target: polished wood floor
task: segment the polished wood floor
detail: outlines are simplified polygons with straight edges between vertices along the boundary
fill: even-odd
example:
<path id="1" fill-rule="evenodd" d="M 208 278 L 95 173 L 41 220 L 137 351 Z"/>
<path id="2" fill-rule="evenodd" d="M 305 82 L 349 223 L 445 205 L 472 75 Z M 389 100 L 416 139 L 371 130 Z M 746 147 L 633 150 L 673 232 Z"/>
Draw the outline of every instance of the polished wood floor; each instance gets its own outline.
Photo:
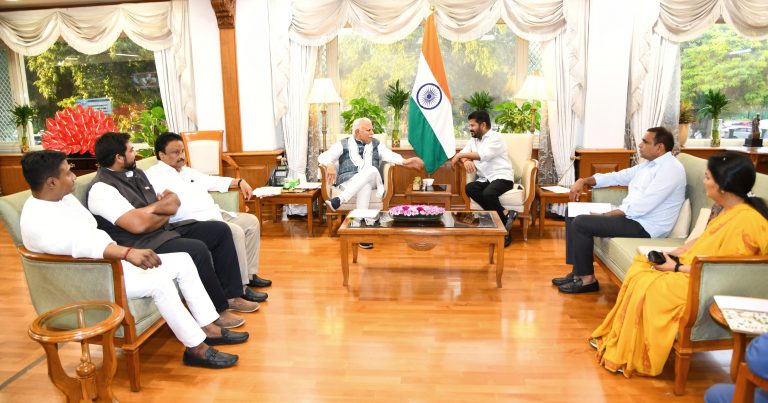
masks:
<path id="1" fill-rule="evenodd" d="M 507 402 L 530 401 L 557 402 L 699 402 L 710 384 L 729 381 L 728 370 L 730 351 L 694 354 L 686 397 L 672 395 L 673 375 L 671 359 L 663 374 L 656 378 L 625 378 L 600 368 L 586 338 L 609 310 L 619 290 L 599 271 L 600 293 L 565 297 L 550 285 L 550 277 L 565 273 L 563 228 L 547 227 L 542 240 L 532 231 L 528 242 L 522 242 L 519 228 L 515 228 L 516 241 L 505 252 L 504 289 L 496 289 L 492 266 L 487 264 L 487 247 L 476 245 L 439 246 L 428 252 L 414 252 L 403 245 L 360 252 L 359 263 L 350 266 L 350 289 L 342 288 L 338 238 L 328 238 L 318 227 L 316 237 L 307 238 L 305 221 L 264 223 L 261 256 L 262 275 L 275 283 L 260 311 L 247 316 L 251 341 L 241 346 L 224 346 L 220 350 L 240 354 L 241 361 L 235 368 L 217 371 L 186 367 L 180 362 L 183 349 L 166 327 L 153 337 L 141 352 L 143 391 L 132 394 L 121 358 L 113 390 L 122 402 L 180 401 L 189 402 L 232 401 L 284 402 Z M 56 402 L 65 400 L 48 380 L 42 349 L 27 336 L 27 327 L 36 316 L 30 303 L 20 263 L 6 231 L 0 232 L 0 326 L 0 402 Z M 77 363 L 77 345 L 68 345 L 61 349 L 71 371 Z"/>

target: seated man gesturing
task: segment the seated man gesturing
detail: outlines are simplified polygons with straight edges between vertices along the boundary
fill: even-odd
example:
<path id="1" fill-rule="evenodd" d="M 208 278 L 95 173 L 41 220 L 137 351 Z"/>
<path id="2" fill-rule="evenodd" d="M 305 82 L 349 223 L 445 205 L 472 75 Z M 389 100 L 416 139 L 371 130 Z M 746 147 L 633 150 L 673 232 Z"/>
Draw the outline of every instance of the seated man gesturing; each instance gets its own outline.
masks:
<path id="1" fill-rule="evenodd" d="M 183 358 L 184 364 L 212 368 L 224 368 L 234 366 L 239 356 L 217 351 L 208 345 L 244 343 L 248 338 L 248 333 L 229 331 L 212 324 L 219 317 L 201 282 L 191 257 L 185 253 L 175 253 L 159 255 L 149 249 L 136 249 L 118 245 L 103 231 L 99 230 L 94 218 L 71 193 L 74 189 L 75 175 L 71 172 L 64 153 L 58 151 L 46 150 L 26 154 L 21 161 L 24 176 L 32 191 L 32 196 L 24 204 L 20 221 L 22 237 L 25 247 L 33 252 L 72 256 L 76 258 L 122 258 L 125 288 L 128 298 L 152 297 L 155 304 L 175 335 L 186 347 Z M 183 306 L 173 281 L 177 282 L 191 313 Z"/>

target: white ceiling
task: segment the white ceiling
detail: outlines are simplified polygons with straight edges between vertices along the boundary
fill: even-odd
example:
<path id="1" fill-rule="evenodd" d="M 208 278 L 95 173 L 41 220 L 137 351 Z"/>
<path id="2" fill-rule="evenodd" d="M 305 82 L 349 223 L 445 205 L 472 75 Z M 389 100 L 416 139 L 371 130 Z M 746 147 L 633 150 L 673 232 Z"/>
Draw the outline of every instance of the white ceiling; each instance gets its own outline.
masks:
<path id="1" fill-rule="evenodd" d="M 99 5 L 119 3 L 141 2 L 154 1 L 166 1 L 164 0 L 80 0 L 19 0 L 15 1 L 9 0 L 0 0 L 0 11 L 6 11 L 18 9 L 30 9 L 55 8 L 93 5 Z"/>

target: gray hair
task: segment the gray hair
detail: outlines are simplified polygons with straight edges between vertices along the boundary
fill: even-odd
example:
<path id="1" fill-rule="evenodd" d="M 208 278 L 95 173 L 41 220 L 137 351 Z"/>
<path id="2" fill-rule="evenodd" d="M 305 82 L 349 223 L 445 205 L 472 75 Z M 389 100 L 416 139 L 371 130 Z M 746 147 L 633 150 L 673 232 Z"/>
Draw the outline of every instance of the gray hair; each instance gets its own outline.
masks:
<path id="1" fill-rule="evenodd" d="M 363 117 L 353 120 L 352 131 L 353 136 L 354 134 L 359 128 L 362 122 L 366 122 L 372 125 L 372 121 L 368 118 L 367 117 Z"/>

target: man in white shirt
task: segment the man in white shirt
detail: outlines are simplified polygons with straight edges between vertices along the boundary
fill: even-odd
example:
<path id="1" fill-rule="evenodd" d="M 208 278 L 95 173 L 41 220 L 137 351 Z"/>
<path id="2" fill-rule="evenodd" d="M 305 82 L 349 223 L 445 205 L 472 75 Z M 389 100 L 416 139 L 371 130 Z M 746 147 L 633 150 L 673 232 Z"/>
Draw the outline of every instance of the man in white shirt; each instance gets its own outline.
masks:
<path id="1" fill-rule="evenodd" d="M 191 220 L 169 223 L 170 217 L 177 212 L 180 202 L 176 194 L 167 190 L 160 194 L 155 192 L 142 170 L 136 168 L 136 152 L 130 141 L 130 134 L 109 132 L 96 139 L 95 154 L 100 166 L 86 193 L 86 206 L 95 217 L 99 228 L 105 231 L 114 240 L 121 245 L 151 249 L 158 253 L 184 252 L 189 253 L 198 269 L 203 284 L 220 317 L 216 324 L 222 327 L 235 327 L 244 323 L 244 319 L 226 311 L 253 312 L 259 309 L 259 304 L 239 297 L 243 294 L 239 265 L 231 231 L 225 223 L 212 221 L 197 221 Z"/>
<path id="2" fill-rule="evenodd" d="M 468 196 L 477 203 L 485 210 L 496 211 L 506 228 L 505 247 L 511 243 L 511 228 L 517 215 L 516 211 L 506 209 L 500 204 L 499 197 L 514 187 L 514 172 L 508 156 L 506 145 L 499 133 L 491 129 L 491 123 L 488 111 L 474 111 L 468 116 L 469 130 L 472 137 L 466 144 L 460 153 L 455 154 L 451 159 L 452 165 L 462 163 L 468 173 L 477 172 L 477 180 L 467 184 L 465 189 Z"/>
<path id="3" fill-rule="evenodd" d="M 573 265 L 572 272 L 564 277 L 552 279 L 552 283 L 558 286 L 560 291 L 566 293 L 582 293 L 599 291 L 599 285 L 594 276 L 593 255 L 593 237 L 663 238 L 667 236 L 673 227 L 685 198 L 686 177 L 684 167 L 671 153 L 674 143 L 674 136 L 663 127 L 649 128 L 638 147 L 638 151 L 645 162 L 621 171 L 604 174 L 596 174 L 592 177 L 579 179 L 571 186 L 570 201 L 577 201 L 587 185 L 596 188 L 612 186 L 628 186 L 628 194 L 619 207 L 606 213 L 579 216 L 566 219 L 566 263 Z"/>
<path id="4" fill-rule="evenodd" d="M 269 287 L 272 281 L 258 277 L 260 238 L 260 221 L 252 214 L 222 211 L 210 195 L 209 191 L 227 192 L 231 186 L 237 186 L 248 200 L 252 195 L 252 187 L 243 179 L 206 175 L 185 165 L 186 163 L 183 141 L 180 135 L 168 132 L 160 135 L 155 141 L 155 152 L 159 163 L 144 171 L 156 192 L 161 193 L 168 189 L 177 194 L 181 202 L 179 209 L 170 219 L 170 224 L 185 220 L 208 221 L 223 221 L 230 227 L 237 252 L 243 286 L 242 298 L 260 303 L 268 298 L 267 293 L 253 291 L 247 287 Z"/>
<path id="5" fill-rule="evenodd" d="M 330 148 L 318 156 L 318 163 L 326 167 L 326 181 L 335 185 L 343 191 L 340 196 L 327 200 L 326 204 L 334 212 L 343 204 L 355 197 L 356 209 L 368 209 L 371 193 L 375 189 L 379 197 L 383 196 L 384 191 L 382 178 L 379 169 L 380 162 L 384 161 L 416 169 L 424 167 L 423 161 L 417 157 L 405 159 L 400 155 L 390 150 L 382 143 L 373 137 L 372 122 L 367 118 L 358 118 L 353 123 L 353 136 L 338 141 Z M 359 247 L 367 249 L 372 248 L 372 244 L 362 242 Z M 334 165 L 336 161 L 340 162 L 338 175 Z"/>
<path id="6" fill-rule="evenodd" d="M 76 258 L 111 259 L 121 259 L 127 298 L 151 297 L 163 317 L 176 336 L 186 347 L 183 357 L 184 364 L 212 368 L 226 368 L 235 365 L 239 356 L 216 351 L 209 345 L 244 343 L 248 338 L 248 333 L 228 331 L 217 326 L 213 323 L 219 316 L 206 292 L 191 258 L 185 253 L 156 254 L 153 250 L 127 247 L 118 245 L 103 231 L 99 230 L 95 219 L 81 203 L 71 194 L 75 186 L 75 175 L 71 171 L 64 152 L 50 150 L 26 153 L 21 161 L 24 176 L 31 188 L 32 196 L 25 202 L 20 219 L 22 238 L 25 247 L 33 252 L 72 256 Z M 178 285 L 188 305 L 189 312 L 181 302 L 174 280 Z"/>

